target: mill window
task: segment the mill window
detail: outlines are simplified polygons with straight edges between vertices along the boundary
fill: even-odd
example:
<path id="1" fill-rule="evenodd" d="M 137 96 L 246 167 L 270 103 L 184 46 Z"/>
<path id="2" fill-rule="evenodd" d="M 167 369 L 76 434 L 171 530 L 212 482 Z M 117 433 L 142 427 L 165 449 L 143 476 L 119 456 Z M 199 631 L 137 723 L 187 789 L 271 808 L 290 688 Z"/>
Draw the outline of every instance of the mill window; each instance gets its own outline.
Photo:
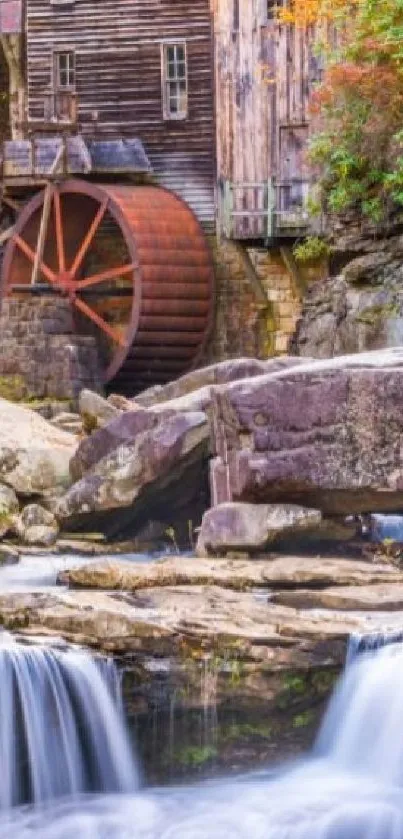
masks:
<path id="1" fill-rule="evenodd" d="M 54 61 L 55 59 L 55 86 L 57 90 L 74 90 L 75 86 L 75 55 L 73 51 L 64 51 L 55 53 Z"/>
<path id="2" fill-rule="evenodd" d="M 188 93 L 187 60 L 186 43 L 168 43 L 162 45 L 162 71 L 163 93 L 163 111 L 164 119 L 169 120 L 175 120 L 186 119 L 188 112 Z"/>

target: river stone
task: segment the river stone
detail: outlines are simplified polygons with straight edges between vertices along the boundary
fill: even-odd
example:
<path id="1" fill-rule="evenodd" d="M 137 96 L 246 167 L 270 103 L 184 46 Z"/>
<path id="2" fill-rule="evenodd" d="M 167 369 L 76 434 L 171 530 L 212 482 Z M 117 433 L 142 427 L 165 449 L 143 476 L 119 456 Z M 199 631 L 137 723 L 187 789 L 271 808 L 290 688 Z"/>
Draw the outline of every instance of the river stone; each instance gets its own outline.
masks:
<path id="1" fill-rule="evenodd" d="M 319 666 L 331 667 L 342 666 L 350 633 L 368 631 L 368 616 L 350 613 L 324 610 L 320 613 L 267 603 L 248 592 L 236 592 L 217 586 L 182 586 L 146 589 L 134 598 L 122 594 L 90 591 L 32 594 L 0 594 L 0 620 L 6 629 L 18 630 L 20 635 L 54 637 L 115 653 L 134 652 L 138 663 L 153 656 L 169 662 L 170 667 L 185 667 L 189 677 L 194 679 L 199 701 L 201 675 L 210 654 L 215 660 L 215 701 L 263 697 L 272 689 L 271 678 L 273 673 L 287 673 L 297 668 L 299 674 L 314 670 Z M 396 618 L 385 619 L 385 614 L 373 612 L 370 631 L 396 629 Z M 236 661 L 235 678 L 231 678 L 231 663 Z"/>
<path id="2" fill-rule="evenodd" d="M 224 559 L 196 559 L 192 557 L 170 557 L 145 564 L 122 560 L 100 561 L 73 568 L 59 575 L 59 582 L 82 588 L 117 589 L 133 591 L 156 586 L 193 585 L 215 585 L 236 590 L 260 587 L 280 588 L 317 587 L 356 585 L 369 585 L 377 583 L 403 583 L 403 573 L 385 564 L 333 558 L 283 556 L 271 559 L 236 560 Z"/>
<path id="3" fill-rule="evenodd" d="M 38 504 L 30 504 L 25 507 L 19 516 L 14 518 L 14 528 L 21 541 L 29 545 L 33 544 L 47 546 L 53 545 L 57 539 L 59 531 L 57 520 L 53 514 Z"/>
<path id="4" fill-rule="evenodd" d="M 282 605 L 294 607 L 298 609 L 328 609 L 357 611 L 403 611 L 403 583 L 387 584 L 366 585 L 343 587 L 332 587 L 319 591 L 302 590 L 294 591 L 275 592 L 272 596 L 272 601 Z"/>
<path id="5" fill-rule="evenodd" d="M 21 496 L 44 496 L 61 487 L 65 489 L 71 483 L 69 473 L 69 463 L 77 444 L 74 436 L 53 426 L 35 412 L 0 398 L 0 480 Z"/>
<path id="6" fill-rule="evenodd" d="M 118 416 L 121 412 L 118 408 L 99 394 L 90 390 L 84 389 L 80 392 L 79 399 L 79 411 L 85 426 L 91 425 L 95 429 L 103 426 Z"/>
<path id="7" fill-rule="evenodd" d="M 96 448 L 101 445 L 98 435 L 110 435 L 112 450 L 99 460 L 67 493 L 57 505 L 56 514 L 59 520 L 73 519 L 79 516 L 89 519 L 94 513 L 107 512 L 123 509 L 127 511 L 127 521 L 138 521 L 138 527 L 144 526 L 146 519 L 159 519 L 158 512 L 162 509 L 173 520 L 176 509 L 185 507 L 199 494 L 202 483 L 202 466 L 207 457 L 209 444 L 209 428 L 204 413 L 174 414 L 164 418 L 163 422 L 156 421 L 155 417 L 144 416 L 143 431 L 137 421 L 140 410 L 122 416 L 110 426 L 94 434 Z M 118 438 L 127 432 L 127 441 L 117 445 Z M 87 451 L 87 463 L 91 456 Z M 116 432 L 115 422 L 120 426 Z"/>
<path id="8" fill-rule="evenodd" d="M 205 513 L 203 519 L 196 550 L 197 556 L 202 556 L 225 553 L 231 550 L 257 552 L 262 551 L 281 537 L 289 537 L 305 531 L 313 530 L 322 523 L 322 516 L 319 511 L 289 504 L 279 505 L 257 505 L 232 502 L 216 506 Z"/>
<path id="9" fill-rule="evenodd" d="M 9 545 L 3 544 L 0 545 L 0 566 L 7 565 L 11 565 L 18 564 L 20 557 L 20 552 L 16 547 Z"/>
<path id="10" fill-rule="evenodd" d="M 213 427 L 214 446 L 218 456 L 211 467 L 212 495 L 223 501 L 241 501 L 251 503 L 292 503 L 320 509 L 325 515 L 336 516 L 381 511 L 400 511 L 403 507 L 403 348 L 308 363 L 291 369 L 215 388 L 213 394 Z"/>
<path id="11" fill-rule="evenodd" d="M 3 484 L 0 484 L 0 539 L 4 537 L 12 528 L 13 517 L 19 510 L 19 503 L 16 495 L 13 489 Z"/>

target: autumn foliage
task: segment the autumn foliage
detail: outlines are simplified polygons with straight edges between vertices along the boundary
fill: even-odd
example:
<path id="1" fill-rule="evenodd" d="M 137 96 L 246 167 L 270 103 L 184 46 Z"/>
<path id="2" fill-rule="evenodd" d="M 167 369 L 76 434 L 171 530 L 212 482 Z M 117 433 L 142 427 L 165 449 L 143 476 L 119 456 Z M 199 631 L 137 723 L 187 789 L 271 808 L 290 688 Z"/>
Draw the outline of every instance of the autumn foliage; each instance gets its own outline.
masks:
<path id="1" fill-rule="evenodd" d="M 314 91 L 312 105 L 314 130 L 310 150 L 311 161 L 318 166 L 321 177 L 322 196 L 327 209 L 334 212 L 340 212 L 353 207 L 376 220 L 381 220 L 397 205 L 403 205 L 403 0 L 332 0 L 331 4 L 326 0 L 292 0 L 291 5 L 280 13 L 296 26 L 317 26 L 317 49 L 324 51 L 326 69 L 322 83 Z M 332 39 L 323 39 L 323 22 L 334 29 Z"/>

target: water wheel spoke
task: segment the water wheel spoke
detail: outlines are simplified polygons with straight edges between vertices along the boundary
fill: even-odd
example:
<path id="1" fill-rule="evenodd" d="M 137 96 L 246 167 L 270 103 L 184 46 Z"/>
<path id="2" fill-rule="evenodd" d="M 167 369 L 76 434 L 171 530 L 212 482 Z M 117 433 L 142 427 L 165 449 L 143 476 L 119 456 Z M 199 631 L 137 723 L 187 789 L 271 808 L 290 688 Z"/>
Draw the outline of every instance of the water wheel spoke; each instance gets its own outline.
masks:
<path id="1" fill-rule="evenodd" d="M 103 272 L 90 276 L 82 280 L 76 282 L 75 287 L 78 290 L 95 285 L 99 283 L 114 279 L 118 277 L 126 275 L 132 272 L 135 267 L 132 263 L 126 265 L 107 270 Z"/>
<path id="2" fill-rule="evenodd" d="M 27 244 L 25 240 L 21 238 L 18 234 L 14 234 L 13 240 L 18 247 L 27 257 L 31 261 L 34 266 L 36 259 L 36 254 L 34 250 Z M 56 283 L 56 275 L 41 259 L 40 264 L 40 269 L 44 276 L 52 283 Z"/>
<path id="3" fill-rule="evenodd" d="M 87 253 L 90 246 L 103 219 L 108 206 L 109 198 L 105 197 L 98 210 L 83 241 L 81 246 L 78 251 L 70 270 L 71 277 L 75 278 Z"/>
<path id="4" fill-rule="evenodd" d="M 77 308 L 91 320 L 105 333 L 116 343 L 120 346 L 126 348 L 128 343 L 121 337 L 116 330 L 112 327 L 96 312 L 82 300 L 78 297 L 74 298 L 74 303 Z"/>
<path id="5" fill-rule="evenodd" d="M 62 213 L 60 193 L 56 187 L 54 193 L 55 226 L 56 230 L 57 253 L 59 272 L 63 274 L 66 270 L 66 263 L 64 241 L 62 221 Z"/>

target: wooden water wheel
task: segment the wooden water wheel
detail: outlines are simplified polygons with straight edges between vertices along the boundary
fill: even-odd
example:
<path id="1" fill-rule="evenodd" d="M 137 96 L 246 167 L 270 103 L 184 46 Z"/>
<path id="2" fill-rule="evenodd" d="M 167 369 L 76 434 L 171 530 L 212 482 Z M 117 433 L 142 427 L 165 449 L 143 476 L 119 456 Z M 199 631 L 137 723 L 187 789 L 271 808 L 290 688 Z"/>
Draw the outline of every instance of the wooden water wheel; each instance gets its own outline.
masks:
<path id="1" fill-rule="evenodd" d="M 133 393 L 150 384 L 162 383 L 180 375 L 195 365 L 203 350 L 209 329 L 213 299 L 213 273 L 210 253 L 199 223 L 187 205 L 167 190 L 154 186 L 100 185 L 78 180 L 69 180 L 60 184 L 50 184 L 27 203 L 17 219 L 12 237 L 5 250 L 0 288 L 0 297 L 27 292 L 59 293 L 68 296 L 73 308 L 77 333 L 96 335 L 105 382 L 125 393 Z"/>

